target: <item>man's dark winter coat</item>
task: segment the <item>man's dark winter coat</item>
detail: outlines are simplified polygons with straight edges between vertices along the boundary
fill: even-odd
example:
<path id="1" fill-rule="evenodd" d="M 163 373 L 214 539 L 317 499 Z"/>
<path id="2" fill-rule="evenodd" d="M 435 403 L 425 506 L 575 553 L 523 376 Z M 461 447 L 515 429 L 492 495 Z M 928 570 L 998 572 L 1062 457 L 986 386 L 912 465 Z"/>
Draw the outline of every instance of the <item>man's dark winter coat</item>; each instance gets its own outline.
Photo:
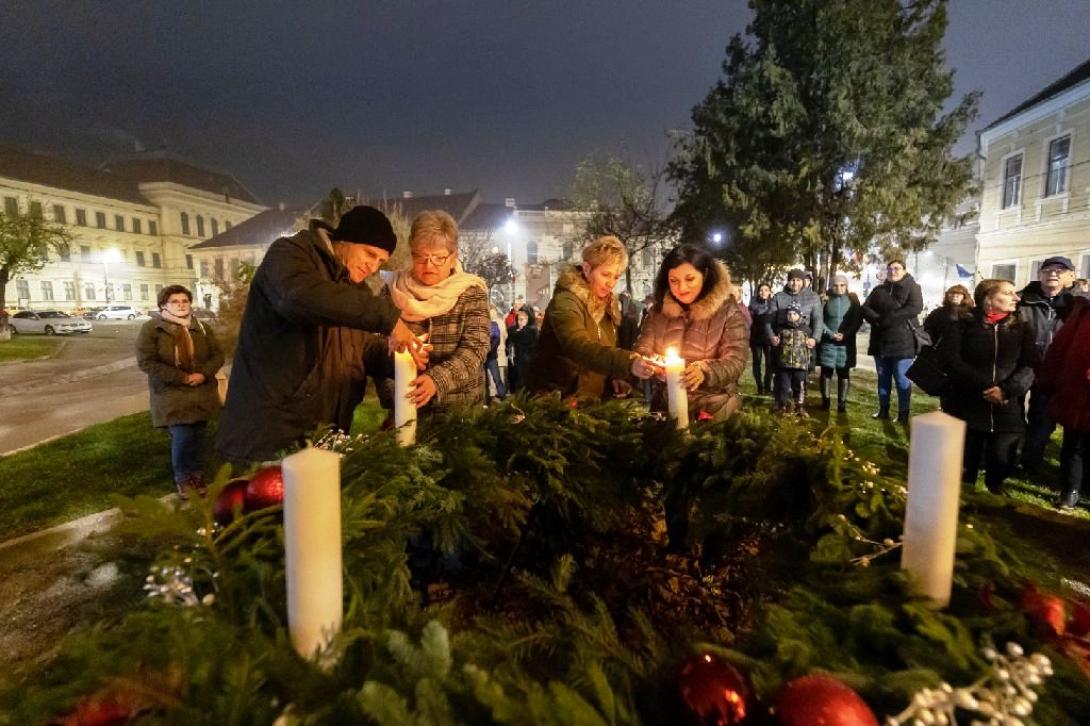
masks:
<path id="1" fill-rule="evenodd" d="M 228 394 L 215 445 L 221 456 L 232 461 L 261 461 L 298 441 L 322 424 L 332 424 L 346 431 L 350 428 L 353 409 L 363 397 L 363 358 L 366 330 L 389 335 L 400 314 L 388 300 L 375 297 L 366 285 L 352 283 L 345 268 L 315 230 L 303 230 L 293 236 L 274 241 L 257 270 L 247 300 L 229 383 Z"/>
<path id="2" fill-rule="evenodd" d="M 1072 286 L 1064 289 L 1057 295 L 1051 298 L 1046 296 L 1039 281 L 1034 281 L 1027 285 L 1019 294 L 1020 299 L 1018 310 L 1020 317 L 1033 328 L 1039 356 L 1042 361 L 1053 339 L 1067 317 L 1074 298 L 1088 296 Z"/>

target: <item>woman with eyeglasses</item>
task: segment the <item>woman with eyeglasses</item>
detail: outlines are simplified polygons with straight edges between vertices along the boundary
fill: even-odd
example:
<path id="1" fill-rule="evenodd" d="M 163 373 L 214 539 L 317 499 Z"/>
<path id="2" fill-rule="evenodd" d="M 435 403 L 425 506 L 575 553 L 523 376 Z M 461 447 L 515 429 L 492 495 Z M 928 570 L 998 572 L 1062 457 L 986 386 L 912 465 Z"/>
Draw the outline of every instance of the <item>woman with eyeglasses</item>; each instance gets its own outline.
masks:
<path id="1" fill-rule="evenodd" d="M 490 346 L 490 325 L 486 284 L 480 277 L 464 272 L 457 256 L 459 233 L 457 223 L 446 211 L 430 210 L 419 213 L 412 222 L 409 239 L 412 262 L 410 270 L 382 274 L 386 284 L 385 291 L 401 311 L 401 317 L 417 336 L 426 336 L 431 347 L 427 366 L 412 383 L 410 397 L 417 407 L 432 410 L 459 405 L 482 404 L 484 399 L 481 371 Z M 380 388 L 387 402 L 392 394 L 392 381 L 386 380 Z"/>
<path id="2" fill-rule="evenodd" d="M 168 429 L 170 435 L 172 469 L 179 497 L 185 499 L 193 492 L 203 495 L 205 488 L 203 477 L 204 436 L 207 423 L 221 410 L 216 374 L 224 363 L 224 354 L 212 330 L 192 316 L 192 292 L 180 285 L 168 285 L 156 295 L 160 314 L 142 326 L 136 341 L 136 357 L 138 366 L 148 377 L 152 426 Z"/>

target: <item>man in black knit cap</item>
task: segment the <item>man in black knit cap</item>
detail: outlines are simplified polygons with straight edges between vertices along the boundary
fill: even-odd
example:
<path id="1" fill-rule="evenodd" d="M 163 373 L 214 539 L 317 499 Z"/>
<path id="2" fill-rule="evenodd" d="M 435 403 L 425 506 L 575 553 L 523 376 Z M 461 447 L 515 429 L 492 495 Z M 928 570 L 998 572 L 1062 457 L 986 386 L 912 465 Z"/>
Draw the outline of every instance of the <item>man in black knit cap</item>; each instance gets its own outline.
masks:
<path id="1" fill-rule="evenodd" d="M 216 440 L 218 454 L 233 462 L 260 462 L 297 443 L 321 424 L 331 424 L 346 432 L 350 428 L 353 410 L 362 398 L 365 377 L 363 362 L 367 332 L 389 335 L 389 346 L 411 351 L 422 369 L 427 353 L 399 316 L 399 311 L 386 299 L 373 295 L 363 280 L 377 271 L 395 249 L 396 238 L 389 220 L 378 209 L 359 205 L 344 214 L 336 228 L 314 219 L 307 229 L 273 242 L 255 274 L 244 312 L 225 405 Z"/>

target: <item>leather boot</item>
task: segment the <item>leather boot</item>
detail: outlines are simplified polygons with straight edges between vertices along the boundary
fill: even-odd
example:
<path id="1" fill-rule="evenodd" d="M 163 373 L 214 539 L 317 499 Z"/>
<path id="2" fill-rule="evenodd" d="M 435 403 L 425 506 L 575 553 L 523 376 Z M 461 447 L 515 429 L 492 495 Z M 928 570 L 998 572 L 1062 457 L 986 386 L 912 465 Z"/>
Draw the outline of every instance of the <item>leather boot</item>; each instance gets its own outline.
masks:
<path id="1" fill-rule="evenodd" d="M 850 387 L 850 379 L 842 378 L 837 380 L 837 397 L 838 401 L 837 410 L 838 413 L 846 413 L 846 407 L 847 397 Z"/>
<path id="2" fill-rule="evenodd" d="M 821 406 L 822 410 L 829 410 L 831 402 L 829 392 L 829 387 L 830 379 L 822 374 L 819 379 L 819 390 L 821 398 Z"/>

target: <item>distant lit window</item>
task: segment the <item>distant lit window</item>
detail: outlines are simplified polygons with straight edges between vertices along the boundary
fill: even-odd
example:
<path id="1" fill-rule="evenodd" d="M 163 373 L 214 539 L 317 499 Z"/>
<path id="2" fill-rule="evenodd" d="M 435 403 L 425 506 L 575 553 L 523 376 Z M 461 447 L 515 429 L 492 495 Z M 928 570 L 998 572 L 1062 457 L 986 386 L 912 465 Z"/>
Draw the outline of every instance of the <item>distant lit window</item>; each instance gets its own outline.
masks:
<path id="1" fill-rule="evenodd" d="M 1018 206 L 1020 202 L 1021 192 L 1022 164 L 1022 154 L 1006 159 L 1004 166 L 1004 177 L 1002 209 Z"/>
<path id="2" fill-rule="evenodd" d="M 146 267 L 145 252 L 141 250 L 137 250 L 135 253 L 135 257 L 137 266 Z"/>
<path id="3" fill-rule="evenodd" d="M 43 218 L 43 207 L 41 202 L 35 201 L 31 201 L 29 207 L 30 216 L 40 219 Z"/>
<path id="4" fill-rule="evenodd" d="M 180 216 L 181 226 L 183 236 L 184 235 L 190 235 L 190 225 L 188 213 L 182 212 Z"/>
<path id="5" fill-rule="evenodd" d="M 156 252 L 152 252 L 152 268 L 161 268 L 161 259 L 160 254 Z"/>
<path id="6" fill-rule="evenodd" d="M 153 220 L 149 220 L 149 234 L 153 236 L 158 236 L 157 226 L 157 222 Z"/>
<path id="7" fill-rule="evenodd" d="M 87 226 L 87 219 L 86 210 L 77 208 L 75 211 L 76 217 L 76 224 L 82 226 Z"/>
<path id="8" fill-rule="evenodd" d="M 538 242 L 530 240 L 527 244 L 527 262 L 530 264 L 538 264 Z"/>
<path id="9" fill-rule="evenodd" d="M 204 219 L 202 215 L 197 215 L 196 220 L 197 236 L 203 238 L 205 234 L 205 228 Z"/>
<path id="10" fill-rule="evenodd" d="M 123 215 L 115 215 L 115 229 L 118 231 L 125 231 L 125 221 Z"/>
<path id="11" fill-rule="evenodd" d="M 132 220 L 132 231 L 137 234 L 142 234 L 142 220 L 134 217 Z"/>
<path id="12" fill-rule="evenodd" d="M 4 198 L 4 213 L 8 216 L 17 216 L 19 211 L 18 198 L 9 196 Z"/>
<path id="13" fill-rule="evenodd" d="M 213 237 L 219 234 L 219 221 L 213 217 L 210 221 L 211 229 L 211 233 Z"/>
<path id="14" fill-rule="evenodd" d="M 42 298 L 43 301 L 53 301 L 54 299 L 53 285 L 51 281 L 42 281 L 40 284 L 41 288 Z"/>
<path id="15" fill-rule="evenodd" d="M 1048 158 L 1048 165 L 1045 196 L 1051 196 L 1065 193 L 1068 187 L 1067 180 L 1071 137 L 1068 135 L 1051 141 L 1049 145 Z"/>
<path id="16" fill-rule="evenodd" d="M 21 279 L 16 281 L 17 299 L 21 301 L 25 300 L 29 301 L 30 297 L 29 284 L 29 280 Z"/>
<path id="17" fill-rule="evenodd" d="M 66 213 L 66 208 L 62 205 L 53 205 L 53 221 L 59 224 L 67 224 Z"/>
<path id="18" fill-rule="evenodd" d="M 96 220 L 96 226 L 101 229 L 105 229 L 107 227 L 106 220 L 106 214 L 103 212 L 96 212 L 95 216 Z"/>

